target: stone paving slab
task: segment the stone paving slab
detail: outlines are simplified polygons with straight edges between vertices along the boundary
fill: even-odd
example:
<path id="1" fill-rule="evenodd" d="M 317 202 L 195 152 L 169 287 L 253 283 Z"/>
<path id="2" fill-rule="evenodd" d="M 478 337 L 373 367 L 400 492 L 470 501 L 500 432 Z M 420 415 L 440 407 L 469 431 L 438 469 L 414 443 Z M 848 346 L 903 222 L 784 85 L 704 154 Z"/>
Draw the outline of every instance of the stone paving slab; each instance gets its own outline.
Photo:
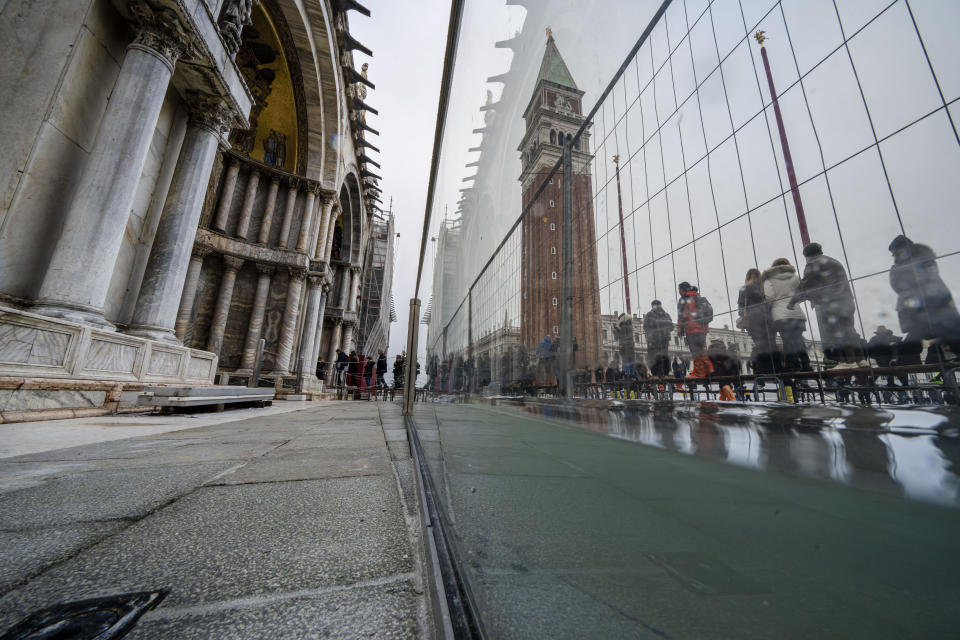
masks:
<path id="1" fill-rule="evenodd" d="M 62 477 L 40 485 L 0 495 L 0 529 L 8 530 L 125 518 L 132 519 L 145 516 L 162 505 L 192 489 L 202 482 L 229 467 L 227 463 L 212 463 L 168 468 L 151 468 L 92 471 Z"/>
<path id="2" fill-rule="evenodd" d="M 370 638 L 403 640 L 421 637 L 415 604 L 417 593 L 412 581 L 407 580 L 381 586 L 349 588 L 313 597 L 300 597 L 274 602 L 242 602 L 228 609 L 199 610 L 194 613 L 189 610 L 169 619 L 162 609 L 155 616 L 149 616 L 128 636 L 129 640 L 166 640 L 172 638 L 213 638 L 255 640 L 276 640 L 282 638 Z"/>
<path id="3" fill-rule="evenodd" d="M 379 448 L 337 447 L 300 449 L 284 451 L 275 451 L 247 464 L 236 470 L 219 478 L 215 484 L 227 485 L 268 482 L 375 475 L 384 476 L 391 474 L 389 457 L 384 454 L 382 443 Z"/>
<path id="4" fill-rule="evenodd" d="M 3 551 L 3 569 L 0 573 L 0 591 L 9 589 L 32 574 L 36 573 L 59 560 L 67 558 L 83 548 L 98 541 L 124 527 L 125 523 L 117 521 L 109 521 L 27 529 L 16 531 L 0 531 L 0 547 Z"/>
<path id="5" fill-rule="evenodd" d="M 29 612 L 60 602 L 135 590 L 168 589 L 170 594 L 157 610 L 145 615 L 132 638 L 424 637 L 431 625 L 423 587 L 419 524 L 412 464 L 386 442 L 376 403 L 329 403 L 285 414 L 43 452 L 0 460 L 0 566 L 10 567 L 0 585 L 0 632 Z"/>

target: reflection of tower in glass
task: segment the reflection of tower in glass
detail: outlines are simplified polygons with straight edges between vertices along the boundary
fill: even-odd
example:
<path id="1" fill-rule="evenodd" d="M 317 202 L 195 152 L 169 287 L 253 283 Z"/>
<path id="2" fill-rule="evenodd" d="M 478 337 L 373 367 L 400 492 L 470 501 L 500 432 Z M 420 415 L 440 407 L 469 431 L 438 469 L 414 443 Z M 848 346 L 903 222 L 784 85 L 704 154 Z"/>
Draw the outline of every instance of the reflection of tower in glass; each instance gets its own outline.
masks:
<path id="1" fill-rule="evenodd" d="M 582 99 L 584 92 L 578 89 L 548 29 L 546 49 L 533 93 L 525 111 L 526 132 L 519 148 L 522 154 L 522 200 L 524 208 L 532 203 L 522 222 L 522 295 L 521 332 L 523 345 L 531 351 L 546 334 L 556 339 L 561 322 L 562 283 L 562 176 L 559 170 L 534 201 L 535 194 L 561 156 L 563 143 L 571 139 L 583 122 Z M 600 312 L 598 296 L 599 286 L 590 170 L 589 133 L 585 131 L 572 150 L 573 166 L 572 188 L 573 212 L 574 337 L 578 345 L 575 361 L 576 367 L 593 366 L 600 361 Z"/>

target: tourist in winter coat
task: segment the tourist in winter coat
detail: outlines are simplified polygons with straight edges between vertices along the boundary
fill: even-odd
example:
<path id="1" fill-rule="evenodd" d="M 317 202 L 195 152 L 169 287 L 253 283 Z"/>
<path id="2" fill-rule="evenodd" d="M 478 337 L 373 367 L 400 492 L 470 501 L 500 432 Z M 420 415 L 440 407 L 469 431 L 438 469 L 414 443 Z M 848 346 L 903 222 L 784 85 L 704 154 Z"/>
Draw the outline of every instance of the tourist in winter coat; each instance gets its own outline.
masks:
<path id="1" fill-rule="evenodd" d="M 651 309 L 643 317 L 643 328 L 648 350 L 647 360 L 650 364 L 651 374 L 656 377 L 667 377 L 670 373 L 670 361 L 668 355 L 668 349 L 673 327 L 673 320 L 663 308 L 660 300 L 652 300 Z"/>
<path id="2" fill-rule="evenodd" d="M 803 250 L 806 262 L 799 289 L 790 302 L 788 308 L 807 300 L 812 303 L 816 311 L 825 353 L 835 358 L 839 363 L 836 368 L 843 369 L 870 366 L 864 359 L 860 346 L 861 339 L 855 330 L 854 319 L 856 307 L 845 269 L 840 262 L 823 254 L 821 246 L 817 243 L 809 243 Z"/>
<path id="3" fill-rule="evenodd" d="M 697 287 L 691 285 L 687 282 L 682 282 L 677 286 L 681 297 L 678 303 L 678 320 L 677 329 L 679 335 L 684 337 L 694 359 L 693 370 L 687 377 L 702 378 L 709 376 L 713 369 L 709 359 L 706 355 L 707 336 L 713 315 L 712 308 L 705 298 L 700 297 Z"/>
<path id="4" fill-rule="evenodd" d="M 892 365 L 900 350 L 902 338 L 896 335 L 884 325 L 880 325 L 875 329 L 875 334 L 867 343 L 867 354 L 874 359 L 879 367 L 887 367 Z M 906 386 L 908 382 L 908 376 L 899 374 L 898 378 L 902 385 Z M 887 386 L 894 386 L 894 375 L 887 375 Z"/>
<path id="5" fill-rule="evenodd" d="M 747 271 L 744 284 L 739 291 L 738 300 L 739 316 L 736 327 L 747 330 L 754 344 L 751 362 L 755 373 L 775 373 L 779 364 L 779 354 L 776 347 L 775 333 L 768 306 L 764 299 L 760 271 L 754 267 Z"/>
<path id="6" fill-rule="evenodd" d="M 947 346 L 954 353 L 960 353 L 960 317 L 950 291 L 940 276 L 936 262 L 936 255 L 930 247 L 915 243 L 903 235 L 896 237 L 888 247 L 895 261 L 889 273 L 890 285 L 897 294 L 896 308 L 901 328 L 904 334 L 902 349 L 905 353 L 915 353 L 918 362 L 923 340 L 935 339 L 938 347 Z M 928 354 L 927 361 L 934 361 Z"/>
<path id="7" fill-rule="evenodd" d="M 803 338 L 806 322 L 803 312 L 795 307 L 789 309 L 789 304 L 800 287 L 800 280 L 794 267 L 784 257 L 773 261 L 771 267 L 762 273 L 762 282 L 763 294 L 768 306 L 775 331 L 779 334 L 783 344 L 785 371 L 811 371 L 810 361 Z"/>
<path id="8" fill-rule="evenodd" d="M 376 370 L 377 384 L 378 388 L 385 388 L 386 386 L 385 378 L 387 371 L 387 359 L 383 350 L 378 350 L 378 357 L 376 363 Z"/>

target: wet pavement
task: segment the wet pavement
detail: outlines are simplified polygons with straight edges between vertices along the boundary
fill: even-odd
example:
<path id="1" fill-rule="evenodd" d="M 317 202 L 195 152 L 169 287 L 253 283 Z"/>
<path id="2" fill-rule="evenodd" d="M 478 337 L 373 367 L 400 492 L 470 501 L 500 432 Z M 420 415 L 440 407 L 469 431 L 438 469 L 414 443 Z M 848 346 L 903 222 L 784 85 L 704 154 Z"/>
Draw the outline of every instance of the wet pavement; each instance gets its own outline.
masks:
<path id="1" fill-rule="evenodd" d="M 960 626 L 960 527 L 957 418 L 950 408 L 931 411 L 697 403 L 598 403 L 576 406 L 542 402 L 522 407 L 427 403 L 416 408 L 417 431 L 473 599 L 488 636 L 498 638 L 954 638 Z"/>
<path id="2" fill-rule="evenodd" d="M 169 590 L 167 597 L 135 627 L 129 638 L 300 638 L 353 637 L 416 638 L 430 635 L 423 584 L 419 524 L 413 470 L 406 441 L 392 437 L 402 427 L 398 406 L 375 403 L 322 403 L 303 410 L 244 419 L 1 459 L 0 473 L 0 631 L 33 611 L 56 603 L 134 591 Z"/>

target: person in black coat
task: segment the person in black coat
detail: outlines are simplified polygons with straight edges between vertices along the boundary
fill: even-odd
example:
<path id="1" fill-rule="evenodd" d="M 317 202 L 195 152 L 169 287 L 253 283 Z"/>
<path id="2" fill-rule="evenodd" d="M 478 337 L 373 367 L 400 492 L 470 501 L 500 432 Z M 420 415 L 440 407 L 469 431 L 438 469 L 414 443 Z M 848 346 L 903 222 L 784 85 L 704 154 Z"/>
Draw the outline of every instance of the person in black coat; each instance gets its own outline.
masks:
<path id="1" fill-rule="evenodd" d="M 901 234 L 895 238 L 888 247 L 894 259 L 894 263 L 889 273 L 890 284 L 897 296 L 896 308 L 901 328 L 905 334 L 901 348 L 903 356 L 897 360 L 901 364 L 918 364 L 923 340 L 937 340 L 935 354 L 942 355 L 941 349 L 946 346 L 954 353 L 960 353 L 960 317 L 950 291 L 940 276 L 936 262 L 936 255 L 930 247 L 916 243 Z M 928 353 L 927 362 L 936 361 Z"/>
<path id="2" fill-rule="evenodd" d="M 652 300 L 651 309 L 643 317 L 643 329 L 648 349 L 647 360 L 650 364 L 651 374 L 656 377 L 666 377 L 670 375 L 670 362 L 668 354 L 669 345 L 674 325 L 671 317 L 662 307 L 661 300 Z"/>
<path id="3" fill-rule="evenodd" d="M 377 388 L 386 388 L 386 384 L 385 377 L 388 369 L 386 356 L 383 350 L 378 350 L 378 357 L 376 362 Z"/>
<path id="4" fill-rule="evenodd" d="M 867 354 L 876 361 L 878 367 L 888 367 L 892 365 L 899 352 L 902 340 L 899 336 L 894 335 L 893 331 L 880 324 L 875 330 L 875 334 L 867 343 Z M 894 375 L 886 375 L 887 386 L 894 386 Z M 897 376 L 902 385 L 907 386 L 908 380 L 906 375 Z"/>
<path id="5" fill-rule="evenodd" d="M 739 291 L 738 300 L 738 314 L 737 327 L 746 330 L 749 334 L 754 344 L 751 362 L 755 373 L 774 373 L 779 367 L 779 353 L 776 348 L 775 335 L 768 305 L 764 298 L 760 271 L 754 267 L 747 271 L 744 284 Z"/>
<path id="6" fill-rule="evenodd" d="M 861 338 L 855 328 L 856 305 L 846 272 L 842 264 L 835 259 L 824 255 L 819 243 L 810 243 L 802 250 L 807 263 L 797 292 L 786 307 L 792 310 L 795 305 L 808 299 L 813 305 L 817 314 L 824 350 L 834 356 L 839 362 L 837 369 L 865 367 L 870 365 L 865 360 L 860 346 Z"/>

